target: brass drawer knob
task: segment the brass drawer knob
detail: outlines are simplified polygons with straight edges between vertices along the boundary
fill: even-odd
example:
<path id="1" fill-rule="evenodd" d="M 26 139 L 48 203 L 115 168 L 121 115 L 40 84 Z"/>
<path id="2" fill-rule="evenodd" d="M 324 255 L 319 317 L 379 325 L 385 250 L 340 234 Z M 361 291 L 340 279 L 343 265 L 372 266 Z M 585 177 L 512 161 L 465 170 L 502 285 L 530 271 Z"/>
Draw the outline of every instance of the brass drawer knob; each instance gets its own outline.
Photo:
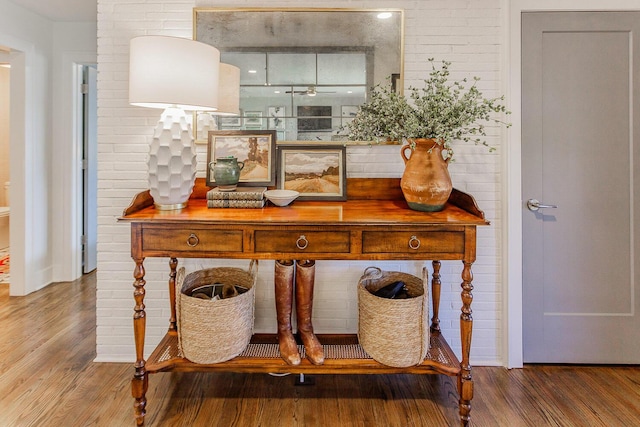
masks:
<path id="1" fill-rule="evenodd" d="M 194 247 L 198 245 L 199 243 L 199 238 L 193 233 L 192 232 L 188 238 L 187 237 L 186 244 L 190 247 Z"/>
<path id="2" fill-rule="evenodd" d="M 409 240 L 408 245 L 410 249 L 416 250 L 420 247 L 421 243 L 417 236 L 413 235 Z"/>
<path id="3" fill-rule="evenodd" d="M 296 247 L 301 250 L 302 250 L 306 249 L 309 243 L 305 235 L 301 235 L 296 241 Z"/>

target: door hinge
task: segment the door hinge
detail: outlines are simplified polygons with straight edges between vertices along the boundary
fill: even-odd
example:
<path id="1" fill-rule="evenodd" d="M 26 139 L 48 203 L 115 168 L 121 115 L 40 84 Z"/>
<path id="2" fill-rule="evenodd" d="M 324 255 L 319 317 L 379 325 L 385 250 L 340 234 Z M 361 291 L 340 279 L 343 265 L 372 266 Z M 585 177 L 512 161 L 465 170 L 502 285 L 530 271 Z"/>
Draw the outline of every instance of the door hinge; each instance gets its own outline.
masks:
<path id="1" fill-rule="evenodd" d="M 81 238 L 81 244 L 86 245 L 87 243 L 87 237 L 86 235 L 82 235 Z"/>
<path id="2" fill-rule="evenodd" d="M 88 94 L 89 92 L 89 85 L 85 83 L 81 84 L 81 93 L 84 94 Z"/>

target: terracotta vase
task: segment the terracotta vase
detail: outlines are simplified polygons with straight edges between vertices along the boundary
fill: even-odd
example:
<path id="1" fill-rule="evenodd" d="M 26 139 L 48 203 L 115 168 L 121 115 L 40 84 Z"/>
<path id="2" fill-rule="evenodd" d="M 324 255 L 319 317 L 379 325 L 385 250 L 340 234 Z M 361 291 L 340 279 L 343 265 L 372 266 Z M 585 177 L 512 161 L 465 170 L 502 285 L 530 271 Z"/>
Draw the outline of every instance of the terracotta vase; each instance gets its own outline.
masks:
<path id="1" fill-rule="evenodd" d="M 442 146 L 436 143 L 435 139 L 415 139 L 412 144 L 404 145 L 401 149 L 401 155 L 405 163 L 405 169 L 401 181 L 401 189 L 410 208 L 418 211 L 435 212 L 443 209 L 452 191 L 452 184 L 448 169 L 448 163 L 449 159 L 445 160 L 442 155 Z"/>

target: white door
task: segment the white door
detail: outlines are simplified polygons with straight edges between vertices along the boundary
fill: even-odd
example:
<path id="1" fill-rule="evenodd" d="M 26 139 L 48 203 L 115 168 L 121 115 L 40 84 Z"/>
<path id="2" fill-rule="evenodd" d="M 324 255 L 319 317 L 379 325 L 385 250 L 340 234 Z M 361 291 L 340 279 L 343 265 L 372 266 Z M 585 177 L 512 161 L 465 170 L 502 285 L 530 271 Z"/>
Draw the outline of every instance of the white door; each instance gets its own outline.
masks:
<path id="1" fill-rule="evenodd" d="M 523 258 L 523 330 L 525 362 L 577 363 L 640 363 L 640 220 L 640 12 L 537 12 L 522 14 L 522 88 Z M 526 205 L 529 199 L 538 200 L 540 204 L 557 206 L 530 210 Z"/>

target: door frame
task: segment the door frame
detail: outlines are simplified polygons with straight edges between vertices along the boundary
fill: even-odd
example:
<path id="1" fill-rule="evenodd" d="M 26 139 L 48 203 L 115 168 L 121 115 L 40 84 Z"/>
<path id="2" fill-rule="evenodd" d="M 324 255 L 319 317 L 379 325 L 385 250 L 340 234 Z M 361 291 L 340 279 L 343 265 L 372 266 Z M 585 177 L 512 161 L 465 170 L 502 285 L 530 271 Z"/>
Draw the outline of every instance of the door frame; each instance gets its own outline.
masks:
<path id="1" fill-rule="evenodd" d="M 519 368 L 523 366 L 523 334 L 522 327 L 523 309 L 522 286 L 523 282 L 522 255 L 522 221 L 523 207 L 521 186 L 522 182 L 521 159 L 522 92 L 521 69 L 522 52 L 521 47 L 521 15 L 525 12 L 558 11 L 639 11 L 640 6 L 636 0 L 585 0 L 578 6 L 574 0 L 501 0 L 505 26 L 504 39 L 506 57 L 504 68 L 505 91 L 510 99 L 511 118 L 512 126 L 509 130 L 503 154 L 503 183 L 502 192 L 505 197 L 502 214 L 506 221 L 503 222 L 503 277 L 505 278 L 503 290 L 503 340 L 502 344 L 503 364 L 508 368 Z"/>
<path id="2" fill-rule="evenodd" d="M 58 196 L 52 201 L 55 222 L 62 225 L 52 230 L 53 247 L 60 248 L 52 253 L 52 263 L 54 267 L 53 281 L 72 281 L 82 276 L 83 193 L 82 172 L 83 117 L 82 84 L 82 66 L 87 65 L 96 65 L 97 59 L 93 52 L 64 52 L 61 61 L 63 81 L 63 86 L 58 99 L 62 107 L 61 120 L 63 124 L 58 131 L 60 135 L 59 146 L 54 152 L 54 162 L 57 166 L 53 168 L 53 178 L 55 185 L 59 190 Z"/>

